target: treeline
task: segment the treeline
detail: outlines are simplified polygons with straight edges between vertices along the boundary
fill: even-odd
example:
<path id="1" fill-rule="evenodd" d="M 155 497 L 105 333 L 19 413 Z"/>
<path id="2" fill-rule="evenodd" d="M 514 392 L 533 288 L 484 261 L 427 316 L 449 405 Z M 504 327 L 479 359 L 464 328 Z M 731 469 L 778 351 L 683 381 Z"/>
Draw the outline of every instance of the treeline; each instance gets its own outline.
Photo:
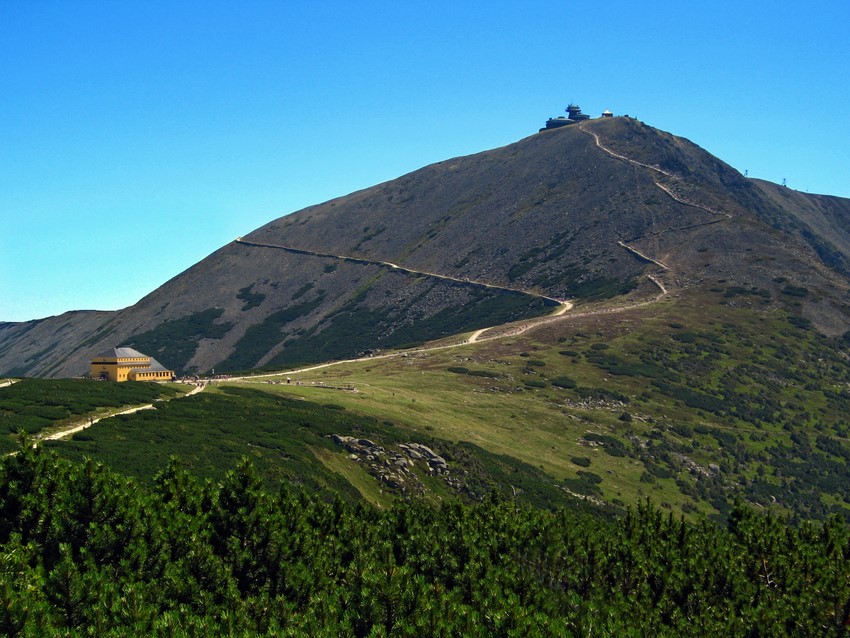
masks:
<path id="1" fill-rule="evenodd" d="M 824 523 L 790 527 L 778 518 L 737 507 L 726 526 L 687 523 L 646 504 L 614 520 L 569 512 L 523 508 L 510 501 L 490 500 L 480 505 L 400 503 L 387 512 L 295 491 L 268 492 L 247 460 L 217 483 L 195 480 L 174 460 L 157 476 L 152 488 L 144 488 L 92 461 L 73 465 L 25 442 L 16 455 L 3 460 L 0 491 L 0 634 L 7 636 L 205 636 L 209 635 L 342 636 L 569 636 L 573 635 L 732 636 L 843 635 L 850 601 L 850 536 L 847 525 L 835 518 Z"/>

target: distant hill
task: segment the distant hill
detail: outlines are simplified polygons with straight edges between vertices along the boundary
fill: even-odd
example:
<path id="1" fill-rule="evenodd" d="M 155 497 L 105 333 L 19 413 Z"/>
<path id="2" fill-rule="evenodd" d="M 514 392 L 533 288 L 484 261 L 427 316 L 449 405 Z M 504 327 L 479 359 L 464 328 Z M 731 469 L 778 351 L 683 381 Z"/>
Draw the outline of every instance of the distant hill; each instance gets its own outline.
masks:
<path id="1" fill-rule="evenodd" d="M 541 314 L 551 302 L 539 296 L 588 302 L 625 295 L 646 295 L 660 284 L 673 291 L 720 282 L 722 286 L 770 293 L 771 298 L 796 299 L 800 316 L 828 336 L 848 330 L 846 298 L 850 271 L 850 200 L 801 193 L 744 176 L 691 142 L 625 117 L 597 119 L 539 133 L 502 148 L 436 163 L 400 178 L 284 216 L 225 246 L 126 309 L 115 312 L 75 312 L 32 322 L 0 324 L 0 376 L 72 376 L 86 373 L 90 357 L 110 346 L 131 345 L 179 371 L 228 371 L 348 357 L 381 348 L 397 347 Z"/>

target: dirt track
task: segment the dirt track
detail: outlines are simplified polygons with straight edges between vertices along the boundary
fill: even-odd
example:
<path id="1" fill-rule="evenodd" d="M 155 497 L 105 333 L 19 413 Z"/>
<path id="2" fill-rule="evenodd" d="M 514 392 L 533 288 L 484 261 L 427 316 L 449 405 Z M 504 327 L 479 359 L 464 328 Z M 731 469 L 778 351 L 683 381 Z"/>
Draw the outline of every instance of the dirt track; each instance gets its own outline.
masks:
<path id="1" fill-rule="evenodd" d="M 461 278 L 425 271 L 416 270 L 390 262 L 343 255 L 336 255 L 288 246 L 249 241 L 240 238 L 235 239 L 235 243 L 255 247 L 275 249 L 300 254 L 368 265 L 374 265 L 409 274 L 434 278 L 479 288 L 483 288 L 523 294 L 535 297 L 559 304 L 566 303 L 562 300 L 521 289 L 508 287 L 492 283 Z"/>
<path id="2" fill-rule="evenodd" d="M 70 425 L 63 429 L 40 438 L 37 440 L 57 440 L 65 438 L 88 428 L 102 420 L 116 416 L 134 413 L 143 410 L 152 409 L 156 406 L 153 403 L 126 409 L 118 412 L 97 417 L 89 417 L 85 421 L 75 424 Z M 176 396 L 168 400 L 183 398 L 197 393 L 203 390 L 205 386 L 199 383 L 195 388 L 185 394 Z"/>
<path id="3" fill-rule="evenodd" d="M 667 295 L 669 291 L 660 278 L 649 274 L 648 278 L 661 292 L 652 299 L 625 305 L 563 316 L 574 305 L 570 302 L 524 290 L 412 269 L 390 262 L 326 253 L 286 246 L 247 241 L 240 237 L 234 242 L 242 245 L 283 250 L 294 253 L 357 263 L 375 265 L 416 275 L 432 277 L 473 286 L 516 292 L 533 296 L 559 304 L 558 309 L 550 315 L 520 322 L 515 325 L 495 326 L 476 330 L 465 340 L 451 344 L 326 363 L 299 369 L 238 378 L 242 379 L 278 376 L 285 374 L 295 374 L 352 362 L 384 359 L 409 354 L 459 347 L 487 340 L 486 333 L 502 328 L 503 330 L 489 337 L 489 339 L 503 338 L 522 334 L 534 328 L 564 319 L 612 314 L 641 307 L 655 302 Z M 633 165 L 648 169 L 672 180 L 678 179 L 675 175 L 659 167 L 642 163 L 615 152 L 602 144 L 597 134 L 580 126 L 580 130 L 593 137 L 597 147 L 610 156 Z M 716 223 L 732 217 L 728 213 L 717 211 L 681 198 L 670 188 L 656 181 L 656 185 L 674 200 L 682 204 L 698 208 L 713 215 L 721 215 L 723 219 L 714 219 L 691 226 L 696 227 Z M 623 241 L 618 241 L 618 245 L 643 261 L 656 265 L 664 271 L 670 271 L 669 266 Z M 682 229 L 669 229 L 655 234 Z"/>

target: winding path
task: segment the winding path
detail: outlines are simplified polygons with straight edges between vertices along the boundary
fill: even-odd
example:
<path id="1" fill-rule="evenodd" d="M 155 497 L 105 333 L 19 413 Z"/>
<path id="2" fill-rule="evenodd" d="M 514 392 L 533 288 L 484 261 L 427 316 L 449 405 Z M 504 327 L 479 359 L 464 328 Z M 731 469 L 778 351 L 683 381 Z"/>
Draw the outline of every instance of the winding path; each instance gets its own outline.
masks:
<path id="1" fill-rule="evenodd" d="M 287 251 L 291 253 L 368 265 L 373 265 L 417 276 L 426 276 L 464 285 L 523 294 L 557 304 L 556 310 L 547 316 L 527 320 L 487 339 L 496 339 L 520 335 L 531 329 L 560 320 L 573 306 L 571 302 L 526 290 L 409 268 L 391 262 L 326 253 L 287 246 L 248 241 L 240 237 L 233 242 L 241 245 Z M 443 345 L 337 361 L 333 361 L 292 370 L 238 377 L 230 377 L 226 380 L 253 379 L 302 373 L 344 364 L 401 357 L 409 355 L 459 347 L 480 342 L 484 333 L 501 328 L 505 328 L 511 324 L 504 324 L 474 330 L 466 340 Z M 104 419 L 155 408 L 151 403 L 79 422 L 42 437 L 38 437 L 36 441 L 64 439 L 88 428 Z M 669 293 L 661 279 L 650 273 L 647 277 L 659 289 L 660 294 L 653 298 L 639 302 L 591 311 L 571 314 L 568 318 L 578 318 L 618 313 L 654 303 Z M 674 175 L 658 167 L 642 163 L 612 151 L 601 143 L 598 135 L 579 126 L 581 130 L 594 138 L 596 146 L 610 156 L 633 165 L 652 170 L 668 178 L 677 179 Z M 731 215 L 683 199 L 666 186 L 656 181 L 656 185 L 675 201 L 729 219 Z M 645 254 L 621 240 L 617 244 L 643 261 L 654 264 L 664 271 L 671 270 L 666 264 Z M 650 234 L 655 236 L 668 232 L 709 225 L 724 219 L 716 219 L 703 223 L 695 224 L 679 229 L 671 229 Z M 193 395 L 203 390 L 207 385 L 202 383 L 176 399 Z M 7 380 L 0 388 L 9 386 L 18 380 Z"/>
<path id="2" fill-rule="evenodd" d="M 587 130 L 582 123 L 578 126 L 578 129 L 594 138 L 596 146 L 610 156 L 633 165 L 649 169 L 665 176 L 673 178 L 673 174 L 663 169 L 656 165 L 652 165 L 646 164 L 617 153 L 611 149 L 601 144 L 599 136 L 595 132 Z"/>
<path id="3" fill-rule="evenodd" d="M 729 220 L 733 217 L 730 213 L 714 209 L 687 199 L 678 194 L 669 186 L 655 179 L 654 184 L 673 200 L 680 204 L 698 209 L 715 216 L 715 219 L 647 234 L 628 240 L 631 243 L 647 237 L 657 237 L 665 233 L 692 229 L 710 225 Z M 583 123 L 578 126 L 579 130 L 592 137 L 597 148 L 614 158 L 638 167 L 646 168 L 657 173 L 674 182 L 681 182 L 681 178 L 657 166 L 640 162 L 618 153 L 603 145 L 597 133 L 586 129 Z M 668 266 L 660 261 L 649 257 L 634 247 L 623 241 L 617 241 L 619 245 L 641 259 L 656 264 L 664 270 L 669 270 Z"/>
<path id="4" fill-rule="evenodd" d="M 225 380 L 253 379 L 302 373 L 348 363 L 386 359 L 407 356 L 411 354 L 454 348 L 487 340 L 515 336 L 537 327 L 562 319 L 564 314 L 574 306 L 571 302 L 526 290 L 409 268 L 391 262 L 320 252 L 288 246 L 249 241 L 239 237 L 233 242 L 241 245 L 287 251 L 291 253 L 368 265 L 373 265 L 413 275 L 431 277 L 464 285 L 523 294 L 557 304 L 556 310 L 547 316 L 526 320 L 513 327 L 508 324 L 477 329 L 465 340 L 449 344 L 324 363 L 296 369 L 239 377 L 230 377 Z M 661 292 L 651 299 L 624 305 L 578 313 L 571 313 L 568 318 L 578 318 L 618 313 L 652 304 L 668 294 L 668 289 L 657 276 L 650 274 L 646 276 Z M 667 186 L 655 180 L 655 185 L 675 201 L 723 218 L 647 234 L 655 236 L 674 231 L 705 226 L 732 218 L 731 214 L 713 209 L 684 199 Z M 37 439 L 39 440 L 59 440 L 84 430 L 103 419 L 155 408 L 152 403 L 89 419 Z M 579 129 L 593 138 L 597 147 L 610 156 L 633 165 L 651 170 L 667 178 L 679 181 L 678 177 L 658 166 L 646 164 L 617 153 L 602 144 L 598 135 L 579 124 Z M 621 240 L 617 244 L 643 261 L 654 264 L 664 271 L 671 270 L 666 264 L 645 254 L 638 249 Z M 187 397 L 202 391 L 206 384 L 199 384 L 189 392 L 174 398 Z M 508 328 L 503 332 L 482 340 L 482 335 L 499 328 Z M 7 380 L 0 388 L 9 386 L 17 380 Z M 639 241 L 642 236 L 628 241 Z"/>
<path id="5" fill-rule="evenodd" d="M 58 431 L 42 437 L 34 437 L 36 442 L 48 440 L 58 440 L 66 438 L 76 433 L 84 430 L 104 419 L 122 415 L 131 414 L 142 410 L 153 409 L 156 405 L 152 403 L 125 409 L 115 413 L 107 414 L 97 417 L 88 417 L 85 421 L 70 425 Z M 184 394 L 175 396 L 170 399 L 162 399 L 166 401 L 183 398 L 193 395 L 203 390 L 205 386 L 202 384 L 198 384 L 191 390 Z"/>
<path id="6" fill-rule="evenodd" d="M 522 334 L 533 328 L 559 320 L 574 305 L 570 302 L 525 290 L 413 269 L 390 262 L 326 253 L 287 246 L 248 241 L 240 237 L 234 242 L 242 245 L 283 250 L 294 253 L 370 265 L 374 265 L 415 275 L 432 277 L 461 284 L 524 294 L 556 303 L 559 307 L 550 315 L 522 322 L 513 327 L 508 324 L 477 329 L 465 340 L 450 344 L 325 363 L 292 370 L 237 378 L 249 379 L 301 373 L 347 363 L 376 360 L 405 356 L 411 354 L 458 347 L 491 339 L 503 338 Z M 633 242 L 649 236 L 656 237 L 669 232 L 680 231 L 715 224 L 733 218 L 731 214 L 689 200 L 676 193 L 671 187 L 655 180 L 655 185 L 677 203 L 699 209 L 716 217 L 714 219 L 681 227 L 652 232 L 627 241 Z M 620 313 L 655 303 L 670 292 L 660 277 L 649 273 L 646 278 L 659 289 L 659 294 L 648 300 L 612 307 L 578 313 L 570 313 L 569 319 Z M 598 135 L 581 124 L 577 128 L 593 138 L 597 148 L 614 158 L 634 166 L 651 170 L 669 180 L 681 181 L 679 177 L 659 166 L 643 163 L 618 153 L 603 145 Z M 670 267 L 658 259 L 651 257 L 625 241 L 619 240 L 618 245 L 642 261 L 653 264 L 665 272 L 670 272 Z M 502 332 L 484 339 L 484 334 L 500 328 L 508 328 Z"/>
<path id="7" fill-rule="evenodd" d="M 566 302 L 552 313 L 546 316 L 527 320 L 519 325 L 508 328 L 509 324 L 503 324 L 475 330 L 466 340 L 443 345 L 396 351 L 389 353 L 322 363 L 300 368 L 267 373 L 226 378 L 222 381 L 245 380 L 293 375 L 345 364 L 404 357 L 414 354 L 428 353 L 436 351 L 456 348 L 475 343 L 518 336 L 532 329 L 561 320 L 568 320 L 616 314 L 654 304 L 668 294 L 668 290 L 660 280 L 653 275 L 648 275 L 648 279 L 659 288 L 659 294 L 652 298 L 637 302 L 562 316 L 573 307 L 571 303 Z M 500 328 L 507 329 L 492 336 L 482 339 L 483 334 Z"/>
<path id="8" fill-rule="evenodd" d="M 456 348 L 486 340 L 519 335 L 534 327 L 546 324 L 558 319 L 573 306 L 570 302 L 563 301 L 560 306 L 552 313 L 543 317 L 526 320 L 526 323 L 509 332 L 486 339 L 481 339 L 482 335 L 488 331 L 504 327 L 505 324 L 478 329 L 472 333 L 467 339 L 453 343 L 435 346 L 410 349 L 382 354 L 328 362 L 300 368 L 267 373 L 227 378 L 223 381 L 242 380 L 297 374 L 344 364 L 404 357 L 412 354 L 427 353 L 442 350 Z"/>
<path id="9" fill-rule="evenodd" d="M 342 255 L 337 255 L 288 246 L 249 241 L 239 237 L 234 243 L 248 246 L 281 250 L 297 254 L 338 260 L 367 265 L 373 265 L 413 275 L 430 277 L 463 285 L 522 294 L 557 304 L 556 310 L 547 316 L 528 320 L 526 324 L 511 332 L 512 335 L 523 333 L 532 327 L 547 323 L 562 315 L 574 306 L 571 302 L 530 291 L 496 284 L 413 269 L 392 262 Z M 475 330 L 465 341 L 454 344 L 404 351 L 408 353 L 450 348 L 478 342 L 485 332 L 502 326 L 492 326 Z M 303 372 L 330 365 L 398 356 L 396 353 L 387 354 L 329 363 L 293 371 L 290 373 Z M 261 376 L 275 376 L 280 373 L 265 375 L 252 375 L 252 377 Z"/>

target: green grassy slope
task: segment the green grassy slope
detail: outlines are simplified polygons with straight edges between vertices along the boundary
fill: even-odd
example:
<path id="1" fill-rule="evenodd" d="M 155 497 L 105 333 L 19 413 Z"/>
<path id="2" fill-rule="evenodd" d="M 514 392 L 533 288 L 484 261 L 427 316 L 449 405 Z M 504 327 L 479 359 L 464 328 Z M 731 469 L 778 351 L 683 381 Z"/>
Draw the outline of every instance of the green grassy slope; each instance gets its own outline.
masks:
<path id="1" fill-rule="evenodd" d="M 311 402 L 268 392 L 266 388 L 224 387 L 178 401 L 158 404 L 157 409 L 113 418 L 77 434 L 69 441 L 51 442 L 47 445 L 69 459 L 96 458 L 124 473 L 148 482 L 175 456 L 196 475 L 217 480 L 244 455 L 251 458 L 269 487 L 284 483 L 306 486 L 313 491 L 331 493 L 355 500 L 363 498 L 379 505 L 388 504 L 395 497 L 417 495 L 432 500 L 457 495 L 476 501 L 494 489 L 505 496 L 512 495 L 511 485 L 522 489 L 522 500 L 544 508 L 570 503 L 573 499 L 547 474 L 510 456 L 495 454 L 399 427 L 391 421 L 353 414 L 338 403 L 327 403 L 327 394 Z M 436 475 L 423 458 L 411 463 L 404 473 L 394 472 L 390 462 L 410 443 L 426 445 L 445 460 L 449 471 Z M 354 462 L 348 450 L 333 441 L 332 435 L 366 439 L 380 447 L 378 471 L 370 469 L 373 464 L 364 456 Z"/>
<path id="2" fill-rule="evenodd" d="M 772 293 L 717 285 L 621 312 L 592 314 L 580 308 L 558 321 L 520 335 L 430 352 L 414 351 L 390 358 L 343 364 L 290 376 L 292 384 L 261 379 L 232 382 L 233 387 L 161 406 L 157 411 L 114 419 L 76 436 L 74 442 L 53 444 L 63 455 L 96 457 L 137 475 L 149 477 L 174 453 L 203 475 L 214 477 L 247 452 L 268 479 L 301 482 L 379 503 L 413 493 L 433 498 L 455 493 L 477 500 L 493 489 L 545 506 L 570 499 L 619 507 L 648 498 L 671 510 L 724 518 L 736 498 L 805 518 L 849 513 L 850 483 L 847 411 L 850 400 L 847 340 L 821 336 L 797 315 L 800 290 Z M 419 478 L 401 489 L 386 484 L 360 460 L 326 438 L 332 434 L 371 438 L 395 452 L 399 443 L 424 442 L 458 468 L 449 481 L 429 475 L 424 464 Z"/>
<path id="3" fill-rule="evenodd" d="M 809 329 L 807 323 L 756 293 L 720 287 L 617 315 L 599 315 L 562 322 L 527 335 L 431 353 L 332 367 L 298 375 L 301 386 L 274 385 L 270 390 L 313 398 L 329 392 L 309 385 L 315 381 L 330 385 L 353 384 L 357 393 L 337 393 L 333 399 L 353 411 L 384 419 L 443 440 L 464 441 L 538 467 L 570 490 L 617 504 L 632 503 L 647 495 L 670 508 L 716 515 L 725 513 L 737 497 L 805 517 L 823 517 L 834 511 L 847 515 L 850 474 L 845 468 L 850 455 L 846 415 L 850 398 L 846 340 L 828 339 Z"/>

